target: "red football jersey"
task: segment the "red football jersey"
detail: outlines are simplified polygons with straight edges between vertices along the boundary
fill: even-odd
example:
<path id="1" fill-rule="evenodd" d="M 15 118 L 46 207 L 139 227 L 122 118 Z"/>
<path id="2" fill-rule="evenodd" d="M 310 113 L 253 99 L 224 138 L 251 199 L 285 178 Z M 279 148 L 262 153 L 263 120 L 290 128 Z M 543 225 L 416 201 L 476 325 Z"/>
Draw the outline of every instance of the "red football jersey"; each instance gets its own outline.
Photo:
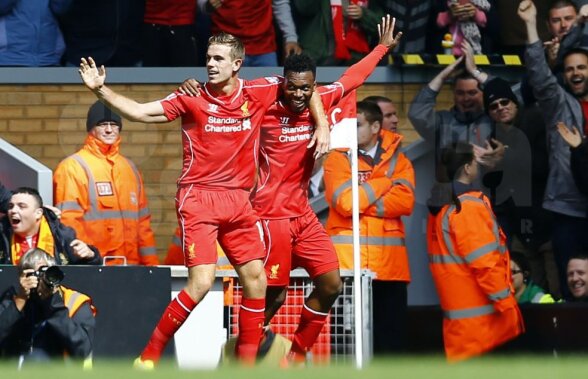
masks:
<path id="1" fill-rule="evenodd" d="M 259 127 L 264 114 L 268 107 L 277 100 L 281 83 L 281 77 L 267 77 L 251 81 L 239 80 L 237 88 L 231 95 L 216 97 L 210 93 L 208 83 L 204 87 L 200 97 L 183 96 L 177 91 L 161 101 L 166 116 L 170 121 L 182 116 L 183 165 L 182 173 L 178 181 L 179 185 L 193 184 L 206 189 L 244 189 L 249 190 L 253 187 L 259 147 Z"/>
<path id="2" fill-rule="evenodd" d="M 270 107 L 263 119 L 261 130 L 261 141 L 259 169 L 259 179 L 255 196 L 253 202 L 254 209 L 262 219 L 273 219 L 297 217 L 303 214 L 307 208 L 308 201 L 307 192 L 314 162 L 314 148 L 308 149 L 307 146 L 311 139 L 315 128 L 314 122 L 308 109 L 301 114 L 292 113 L 285 105 L 278 101 Z M 337 82 L 327 86 L 322 86 L 317 89 L 320 94 L 325 110 L 329 110 L 333 106 L 347 93 L 359 87 L 371 73 L 388 50 L 385 46 L 379 45 L 374 50 L 358 63 L 350 67 Z"/>
<path id="3" fill-rule="evenodd" d="M 277 47 L 273 19 L 272 0 L 223 0 L 222 5 L 213 12 L 211 16 L 212 23 L 211 28 L 212 35 L 222 32 L 229 33 L 239 38 L 243 43 L 245 47 L 245 53 L 248 55 L 255 55 L 271 53 L 276 51 Z"/>
<path id="4" fill-rule="evenodd" d="M 197 3 L 193 0 L 153 0 L 145 2 L 144 23 L 148 24 L 171 25 L 192 25 L 195 19 Z"/>

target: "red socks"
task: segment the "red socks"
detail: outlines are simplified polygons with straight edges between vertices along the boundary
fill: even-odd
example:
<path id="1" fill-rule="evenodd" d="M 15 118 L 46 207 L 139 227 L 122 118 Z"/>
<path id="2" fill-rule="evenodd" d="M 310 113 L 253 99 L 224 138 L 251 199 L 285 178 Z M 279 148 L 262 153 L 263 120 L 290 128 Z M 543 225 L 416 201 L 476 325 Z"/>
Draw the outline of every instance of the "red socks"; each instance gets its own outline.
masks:
<path id="1" fill-rule="evenodd" d="M 328 314 L 312 310 L 304 304 L 301 314 L 299 325 L 294 335 L 291 351 L 293 354 L 304 357 L 309 349 L 310 350 L 318 337 L 326 321 Z"/>
<path id="2" fill-rule="evenodd" d="M 265 304 L 265 298 L 256 299 L 246 298 L 242 298 L 238 324 L 239 324 L 239 334 L 236 346 L 236 355 L 243 363 L 253 365 L 255 362 L 257 353 L 263 332 Z"/>
<path id="3" fill-rule="evenodd" d="M 182 290 L 175 299 L 171 301 L 162 316 L 152 334 L 151 338 L 141 354 L 141 360 L 149 360 L 158 361 L 166 345 L 176 332 L 183 324 L 191 312 L 197 304 L 188 294 L 185 290 Z"/>

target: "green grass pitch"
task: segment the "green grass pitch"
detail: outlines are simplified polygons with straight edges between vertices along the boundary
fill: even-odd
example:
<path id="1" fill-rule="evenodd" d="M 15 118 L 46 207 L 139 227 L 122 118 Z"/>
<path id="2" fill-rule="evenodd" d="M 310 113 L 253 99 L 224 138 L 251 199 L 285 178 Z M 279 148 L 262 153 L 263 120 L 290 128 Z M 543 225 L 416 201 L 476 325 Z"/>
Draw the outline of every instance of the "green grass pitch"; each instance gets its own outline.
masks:
<path id="1" fill-rule="evenodd" d="M 162 362 L 154 372 L 140 372 L 132 369 L 132 360 L 116 361 L 95 360 L 92 371 L 84 371 L 72 365 L 54 364 L 46 365 L 30 365 L 17 372 L 15 361 L 0 362 L 0 378 L 12 379 L 40 378 L 47 379 L 78 379 L 83 378 L 134 379 L 168 378 L 179 379 L 187 378 L 210 379 L 234 379 L 238 378 L 267 379 L 384 379 L 392 378 L 455 379 L 504 379 L 508 378 L 527 379 L 553 379 L 584 378 L 588 377 L 588 356 L 584 355 L 568 356 L 556 358 L 552 356 L 532 356 L 515 355 L 507 357 L 499 356 L 488 356 L 457 364 L 447 364 L 442 356 L 417 356 L 376 359 L 366 364 L 363 369 L 358 370 L 351 364 L 322 366 L 318 367 L 281 369 L 230 367 L 225 367 L 213 370 L 180 370 L 173 362 Z"/>

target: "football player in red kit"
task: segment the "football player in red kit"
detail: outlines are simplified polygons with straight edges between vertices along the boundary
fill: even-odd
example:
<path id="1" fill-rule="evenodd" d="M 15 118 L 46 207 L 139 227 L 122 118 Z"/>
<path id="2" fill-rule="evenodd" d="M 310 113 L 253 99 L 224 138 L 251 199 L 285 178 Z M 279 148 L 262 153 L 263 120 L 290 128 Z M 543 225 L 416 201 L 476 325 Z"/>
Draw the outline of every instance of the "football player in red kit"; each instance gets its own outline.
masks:
<path id="1" fill-rule="evenodd" d="M 308 106 L 316 86 L 316 65 L 308 55 L 289 55 L 284 64 L 283 97 L 271 106 L 262 121 L 258 186 L 252 203 L 263 224 L 267 254 L 265 265 L 268 284 L 266 299 L 265 321 L 267 325 L 285 300 L 291 269 L 301 267 L 305 269 L 316 286 L 304 303 L 298 328 L 295 333 L 288 359 L 301 362 L 316 340 L 325 323 L 330 309 L 341 291 L 342 283 L 339 274 L 338 258 L 331 240 L 310 206 L 307 191 L 314 163 L 313 152 L 305 147 L 312 137 L 315 127 L 309 112 Z M 320 95 L 325 109 L 329 109 L 337 104 L 343 96 L 359 87 L 373 71 L 382 57 L 398 44 L 401 34 L 393 35 L 395 20 L 388 15 L 379 25 L 380 41 L 370 54 L 348 69 L 339 80 L 329 85 L 316 88 Z"/>
<path id="2" fill-rule="evenodd" d="M 147 345 L 135 363 L 138 368 L 154 368 L 166 344 L 209 290 L 214 282 L 217 257 L 216 243 L 217 239 L 239 276 L 243 289 L 243 297 L 239 317 L 239 337 L 236 350 L 237 356 L 245 363 L 254 363 L 261 337 L 264 317 L 266 281 L 263 265 L 264 252 L 261 225 L 249 201 L 250 192 L 255 182 L 260 123 L 265 112 L 276 100 L 280 92 L 282 78 L 271 77 L 248 81 L 239 79 L 238 75 L 244 55 L 244 47 L 240 40 L 231 35 L 223 33 L 210 37 L 207 53 L 208 82 L 202 87 L 202 96 L 192 97 L 176 92 L 161 100 L 141 104 L 114 92 L 104 84 L 106 75 L 104 67 L 97 68 L 92 58 L 82 59 L 79 72 L 85 85 L 105 104 L 128 119 L 148 123 L 160 123 L 172 121 L 178 117 L 182 118 L 183 165 L 175 201 L 179 223 L 182 230 L 182 241 L 185 263 L 188 268 L 188 284 L 166 308 Z M 316 117 L 322 124 L 313 137 L 311 144 L 315 143 L 320 152 L 328 150 L 328 126 L 324 117 Z"/>

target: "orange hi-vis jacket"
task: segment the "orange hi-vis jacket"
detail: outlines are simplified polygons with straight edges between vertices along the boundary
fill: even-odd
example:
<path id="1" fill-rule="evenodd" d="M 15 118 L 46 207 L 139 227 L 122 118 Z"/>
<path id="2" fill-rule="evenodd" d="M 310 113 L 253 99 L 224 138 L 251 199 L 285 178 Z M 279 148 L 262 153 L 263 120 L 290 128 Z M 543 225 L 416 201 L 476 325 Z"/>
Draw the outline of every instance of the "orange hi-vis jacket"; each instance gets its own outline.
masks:
<path id="1" fill-rule="evenodd" d="M 85 302 L 89 303 L 92 313 L 95 316 L 97 312 L 95 306 L 94 306 L 90 297 L 84 294 L 68 288 L 63 286 L 59 286 L 59 290 L 61 291 L 63 298 L 64 304 L 68 310 L 68 316 L 71 318 L 80 308 Z"/>
<path id="2" fill-rule="evenodd" d="M 375 273 L 377 280 L 409 282 L 411 278 L 405 240 L 404 226 L 400 216 L 411 214 L 415 200 L 415 178 L 412 164 L 399 149 L 402 136 L 392 132 L 381 130 L 378 149 L 381 149 L 380 160 L 372 167 L 360 158 L 359 163 L 360 184 L 359 189 L 360 234 L 361 254 L 361 267 L 369 269 Z M 335 150 L 328 155 L 323 164 L 326 200 L 330 207 L 326 228 L 336 249 L 342 269 L 353 269 L 351 163 L 349 154 L 342 150 Z"/>
<path id="3" fill-rule="evenodd" d="M 458 361 L 482 354 L 514 338 L 524 332 L 523 320 L 515 298 L 512 284 L 509 253 L 507 249 L 505 236 L 499 227 L 487 197 L 481 191 L 470 191 L 458 196 L 461 203 L 461 211 L 457 213 L 456 204 L 445 205 L 436 216 L 430 216 L 427 231 L 430 268 L 438 293 L 444 314 L 443 333 L 446 356 L 449 361 Z"/>
<path id="4" fill-rule="evenodd" d="M 110 147 L 89 134 L 84 145 L 78 152 L 65 159 L 58 166 L 53 176 L 55 204 L 62 212 L 61 222 L 75 229 L 78 238 L 97 247 L 103 257 L 125 256 L 127 264 L 158 265 L 158 260 L 153 232 L 150 223 L 151 215 L 147 205 L 147 200 L 141 175 L 133 163 L 119 153 L 120 139 Z M 120 264 L 124 262 L 119 259 L 107 259 L 105 264 Z"/>

